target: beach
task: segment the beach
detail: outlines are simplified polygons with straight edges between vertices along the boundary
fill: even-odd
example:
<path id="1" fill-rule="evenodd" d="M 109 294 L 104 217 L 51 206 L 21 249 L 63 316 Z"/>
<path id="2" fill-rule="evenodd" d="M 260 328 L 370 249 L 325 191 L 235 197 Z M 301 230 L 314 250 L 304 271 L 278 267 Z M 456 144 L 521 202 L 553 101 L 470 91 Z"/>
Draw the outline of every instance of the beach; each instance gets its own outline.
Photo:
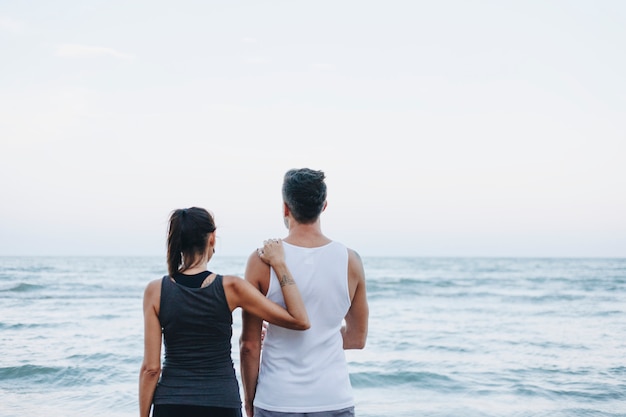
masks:
<path id="1" fill-rule="evenodd" d="M 389 258 L 364 257 L 370 312 L 370 329 L 366 349 L 346 352 L 355 394 L 357 417 L 461 416 L 580 416 L 611 417 L 626 416 L 626 259 L 504 258 Z M 145 284 L 166 274 L 164 259 L 155 257 L 0 257 L 0 413 L 4 417 L 43 416 L 137 416 L 137 380 L 143 352 L 142 295 Z M 215 258 L 208 266 L 216 273 L 243 275 L 245 257 Z M 234 310 L 233 361 L 239 378 L 238 340 L 241 325 L 240 310 Z"/>

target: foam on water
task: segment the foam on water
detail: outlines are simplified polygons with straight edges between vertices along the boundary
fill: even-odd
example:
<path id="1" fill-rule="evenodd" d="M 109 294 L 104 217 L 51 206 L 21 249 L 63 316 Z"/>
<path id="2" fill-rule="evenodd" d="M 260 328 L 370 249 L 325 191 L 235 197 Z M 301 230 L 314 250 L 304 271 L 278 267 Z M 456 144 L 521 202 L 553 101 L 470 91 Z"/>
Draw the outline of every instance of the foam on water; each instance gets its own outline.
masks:
<path id="1" fill-rule="evenodd" d="M 359 417 L 483 416 L 584 416 L 607 417 L 626 416 L 626 259 L 520 259 L 364 258 L 370 305 L 370 332 L 365 350 L 347 352 L 357 404 Z M 137 412 L 137 379 L 143 352 L 142 296 L 146 283 L 165 274 L 164 260 L 156 258 L 0 258 L 0 407 L 2 417 L 62 415 L 66 416 L 134 416 Z M 242 275 L 246 258 L 216 258 L 209 267 L 218 273 Z M 238 374 L 238 338 L 241 327 L 240 311 L 234 311 L 233 357 Z"/>

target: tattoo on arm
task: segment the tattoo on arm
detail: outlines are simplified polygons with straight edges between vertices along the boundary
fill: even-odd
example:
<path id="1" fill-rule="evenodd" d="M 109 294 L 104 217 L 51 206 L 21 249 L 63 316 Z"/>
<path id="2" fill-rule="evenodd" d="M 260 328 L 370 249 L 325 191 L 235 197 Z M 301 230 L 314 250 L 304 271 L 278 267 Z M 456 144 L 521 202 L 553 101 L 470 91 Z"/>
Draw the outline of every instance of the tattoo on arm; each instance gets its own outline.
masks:
<path id="1" fill-rule="evenodd" d="M 286 274 L 283 274 L 279 279 L 280 286 L 283 287 L 287 285 L 291 285 L 295 284 L 295 281 Z"/>

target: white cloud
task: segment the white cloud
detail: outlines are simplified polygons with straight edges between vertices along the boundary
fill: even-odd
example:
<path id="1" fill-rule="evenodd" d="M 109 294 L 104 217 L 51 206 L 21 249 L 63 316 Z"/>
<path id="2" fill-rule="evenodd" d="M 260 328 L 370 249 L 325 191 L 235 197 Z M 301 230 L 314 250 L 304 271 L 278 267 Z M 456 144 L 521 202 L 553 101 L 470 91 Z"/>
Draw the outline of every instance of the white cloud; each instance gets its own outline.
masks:
<path id="1" fill-rule="evenodd" d="M 331 71 L 335 69 L 335 65 L 327 63 L 316 63 L 313 65 L 315 69 L 325 71 Z"/>
<path id="2" fill-rule="evenodd" d="M 56 46 L 55 55 L 62 57 L 71 57 L 94 56 L 108 56 L 120 59 L 134 59 L 133 55 L 122 53 L 112 48 L 74 44 L 62 44 Z"/>
<path id="3" fill-rule="evenodd" d="M 4 91 L 0 100 L 0 113 L 4 116 L 0 126 L 0 137 L 2 137 L 2 144 L 12 147 L 27 148 L 49 142 L 55 141 L 61 138 L 65 141 L 69 132 L 74 128 L 79 127 L 82 119 L 91 114 L 88 107 L 93 96 L 89 90 L 73 89 L 52 89 L 32 90 L 22 89 L 18 91 Z"/>
<path id="4" fill-rule="evenodd" d="M 265 64 L 271 62 L 268 58 L 260 56 L 252 56 L 248 57 L 244 57 L 243 59 L 246 64 Z"/>
<path id="5" fill-rule="evenodd" d="M 0 16 L 0 31 L 8 32 L 14 34 L 20 34 L 24 33 L 24 25 L 22 22 L 6 17 Z"/>

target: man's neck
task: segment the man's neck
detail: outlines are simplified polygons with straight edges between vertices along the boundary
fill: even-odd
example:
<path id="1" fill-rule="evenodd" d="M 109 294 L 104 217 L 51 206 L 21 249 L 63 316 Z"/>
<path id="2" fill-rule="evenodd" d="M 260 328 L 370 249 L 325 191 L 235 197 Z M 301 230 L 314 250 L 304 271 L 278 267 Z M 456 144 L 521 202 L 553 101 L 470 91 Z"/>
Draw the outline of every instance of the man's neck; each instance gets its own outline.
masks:
<path id="1" fill-rule="evenodd" d="M 302 224 L 293 222 L 291 223 L 288 235 L 283 241 L 296 246 L 307 247 L 317 247 L 322 246 L 331 242 L 331 240 L 324 235 L 321 230 L 321 226 L 319 221 L 311 224 Z"/>

